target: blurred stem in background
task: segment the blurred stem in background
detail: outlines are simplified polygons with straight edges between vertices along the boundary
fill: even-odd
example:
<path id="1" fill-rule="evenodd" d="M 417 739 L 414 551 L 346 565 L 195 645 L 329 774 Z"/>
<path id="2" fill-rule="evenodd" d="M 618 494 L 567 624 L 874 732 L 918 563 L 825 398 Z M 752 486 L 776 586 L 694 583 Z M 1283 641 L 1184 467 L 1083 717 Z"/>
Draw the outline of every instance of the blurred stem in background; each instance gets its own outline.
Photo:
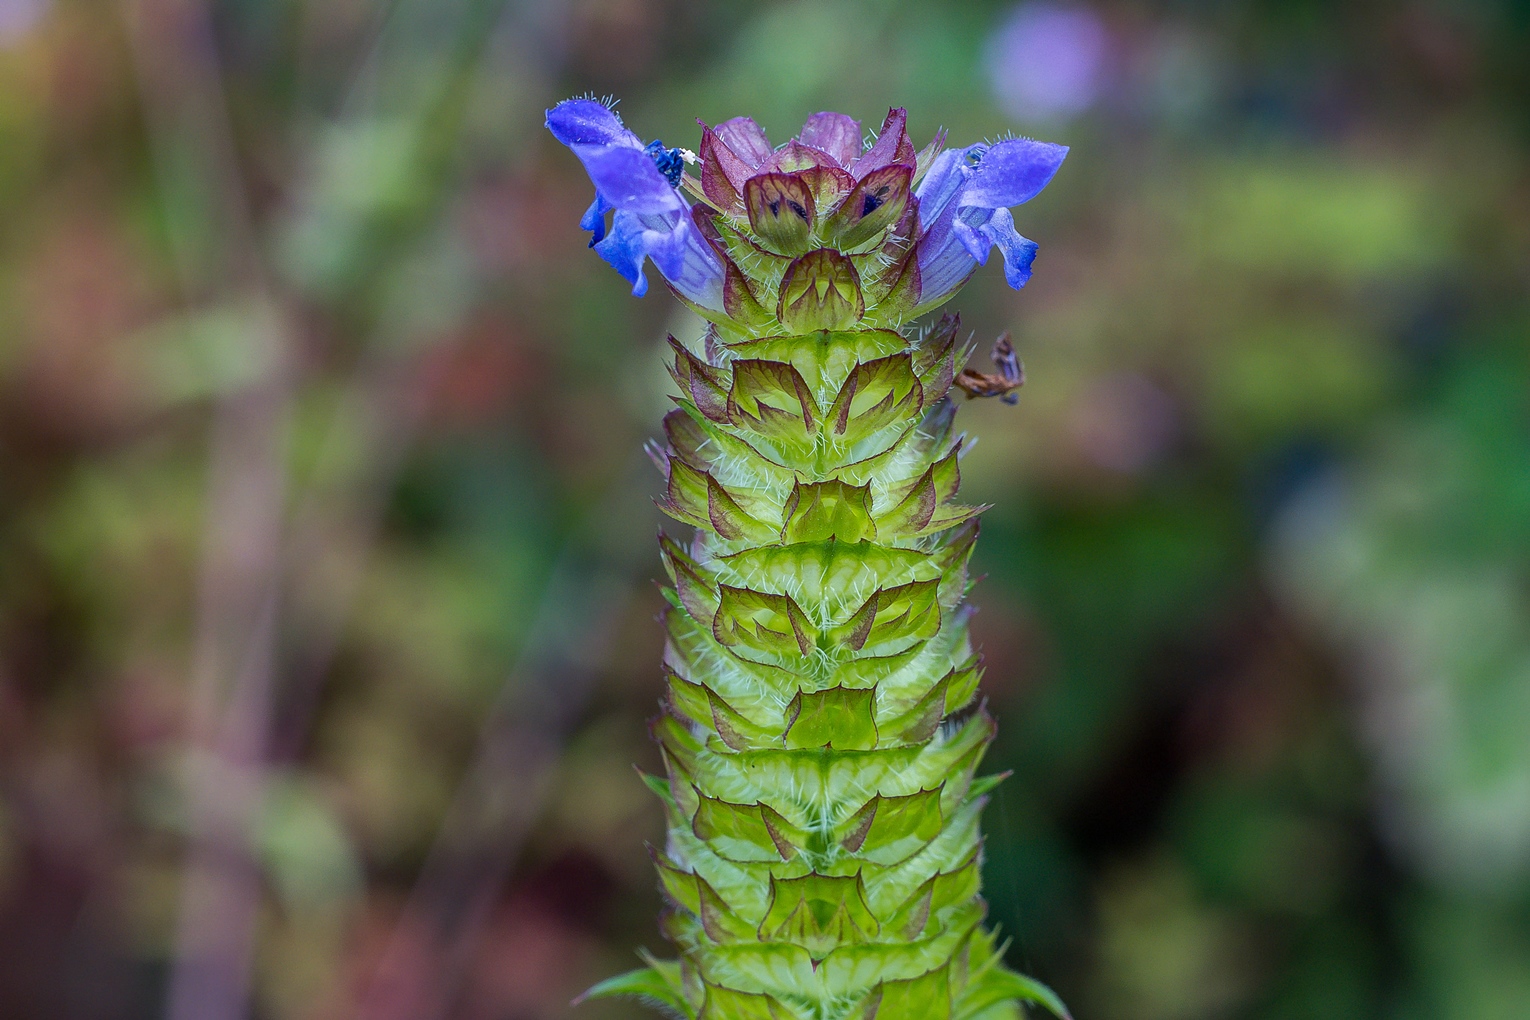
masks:
<path id="1" fill-rule="evenodd" d="M 237 166 L 210 24 L 201 5 L 149 2 L 133 6 L 127 15 L 162 189 L 203 194 L 213 237 L 171 239 L 181 268 L 185 300 L 240 298 L 259 309 L 260 319 L 248 335 L 263 375 L 218 399 L 210 432 L 207 513 L 190 696 L 187 769 L 189 842 L 167 1015 L 173 1020 L 247 1015 L 255 919 L 261 893 L 258 865 L 251 857 L 250 834 L 263 793 L 281 608 L 283 511 L 287 495 L 287 443 L 294 370 L 291 334 L 263 264 L 242 176 Z"/>
<path id="2" fill-rule="evenodd" d="M 558 562 L 527 644 L 525 656 L 491 708 L 473 760 L 455 796 L 415 885 L 371 978 L 360 997 L 357 1016 L 366 1020 L 435 1020 L 448 1015 L 492 909 L 540 811 L 565 741 L 584 712 L 597 673 L 610 651 L 611 636 L 632 590 L 632 577 L 604 575 L 610 564 L 584 562 L 568 551 Z M 614 511 L 626 499 L 607 504 Z M 633 485 L 626 495 L 642 491 Z"/>
<path id="3" fill-rule="evenodd" d="M 284 511 L 289 495 L 289 426 L 297 367 L 286 304 L 272 285 L 234 149 L 209 13 L 201 4 L 144 0 L 127 11 L 145 108 L 162 189 L 203 195 L 210 208 L 207 237 L 173 237 L 187 300 L 243 300 L 256 307 L 249 355 L 263 375 L 227 393 L 216 403 L 210 435 L 208 512 L 190 710 L 188 853 L 168 1009 L 170 1020 L 213 1020 L 247 1015 L 256 913 L 262 893 L 251 841 L 273 741 L 293 752 L 301 744 L 346 608 L 345 603 L 327 605 L 329 626 L 306 636 L 314 647 L 295 693 L 301 707 L 282 716 L 285 732 L 273 735 L 283 611 L 295 601 L 283 587 L 302 580 L 303 560 L 288 550 L 310 551 L 327 529 L 312 496 L 303 501 L 297 529 L 288 535 Z M 417 149 L 401 156 L 417 181 L 415 207 L 364 225 L 372 257 L 385 266 L 392 248 L 411 242 L 444 192 L 466 96 L 501 4 L 475 1 L 456 11 L 456 42 L 428 99 L 408 112 Z M 386 354 L 365 359 L 341 412 L 370 417 L 372 451 L 361 458 L 377 472 L 349 523 L 370 530 L 421 409 L 389 400 L 392 369 L 372 366 Z"/>

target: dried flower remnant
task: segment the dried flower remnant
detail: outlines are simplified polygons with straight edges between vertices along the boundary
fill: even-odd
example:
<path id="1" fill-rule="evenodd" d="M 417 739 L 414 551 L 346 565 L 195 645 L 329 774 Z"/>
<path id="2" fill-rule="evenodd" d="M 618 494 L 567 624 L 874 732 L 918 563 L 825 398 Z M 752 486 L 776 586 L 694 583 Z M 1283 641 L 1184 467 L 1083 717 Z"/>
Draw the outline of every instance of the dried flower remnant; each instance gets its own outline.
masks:
<path id="1" fill-rule="evenodd" d="M 778 147 L 747 117 L 702 127 L 695 177 L 685 173 L 688 153 L 638 139 L 606 105 L 581 98 L 548 110 L 548 127 L 581 158 L 597 190 L 583 223 L 597 252 L 643 293 L 650 258 L 671 291 L 711 324 L 696 346 L 671 339 L 677 405 L 650 452 L 666 479 L 659 506 L 696 532 L 689 543 L 661 535 L 661 553 L 669 576 L 664 711 L 652 726 L 666 769 L 647 783 L 667 806 L 668 840 L 652 852 L 668 907 L 661 925 L 680 955 L 606 981 L 588 995 L 636 995 L 695 1020 L 951 1020 L 1015 1018 L 1026 1001 L 1067 1014 L 1046 986 L 1004 968 L 980 898 L 980 810 L 999 777 L 976 775 L 995 726 L 977 690 L 983 666 L 968 640 L 967 568 L 982 508 L 958 503 L 960 438 L 950 390 L 1010 399 L 1024 378 L 1007 336 L 995 348 L 996 376 L 955 369 L 965 356 L 954 314 L 927 331 L 905 329 L 913 318 L 944 303 L 998 247 L 1011 287 L 1026 283 L 1037 246 L 1017 232 L 1010 209 L 1037 195 L 1057 172 L 1067 149 L 1022 138 L 944 151 L 941 136 L 919 152 L 908 138 L 904 110 L 892 109 L 869 146 L 858 121 L 839 113 L 813 114 L 796 137 Z"/>
<path id="2" fill-rule="evenodd" d="M 1009 335 L 1006 331 L 996 342 L 992 352 L 992 360 L 998 370 L 996 374 L 978 372 L 969 368 L 963 369 L 955 378 L 954 385 L 973 398 L 999 396 L 1002 402 L 1012 405 L 1018 403 L 1018 390 L 1025 382 L 1024 369 L 1015 352 Z"/>

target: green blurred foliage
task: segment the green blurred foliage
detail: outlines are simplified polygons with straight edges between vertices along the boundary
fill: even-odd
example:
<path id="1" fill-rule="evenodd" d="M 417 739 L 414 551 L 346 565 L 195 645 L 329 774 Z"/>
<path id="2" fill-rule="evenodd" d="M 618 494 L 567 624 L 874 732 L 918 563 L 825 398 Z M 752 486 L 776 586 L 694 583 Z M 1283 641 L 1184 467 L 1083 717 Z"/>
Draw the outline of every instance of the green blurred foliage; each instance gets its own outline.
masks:
<path id="1" fill-rule="evenodd" d="M 661 838 L 660 811 L 630 766 L 658 767 L 644 728 L 659 695 L 654 476 L 639 453 L 666 406 L 662 335 L 699 329 L 665 294 L 634 301 L 575 228 L 591 192 L 575 161 L 541 130 L 541 110 L 569 93 L 612 93 L 639 134 L 695 146 L 695 122 L 751 113 L 780 141 L 811 111 L 841 108 L 873 126 L 896 103 L 921 137 L 945 124 L 956 142 L 1023 132 L 1074 146 L 1061 175 L 1016 221 L 1041 247 L 1033 282 L 1013 294 L 990 265 L 956 303 L 980 343 L 1011 329 L 1030 376 L 1021 407 L 967 406 L 969 498 L 993 503 L 978 552 L 977 623 L 1001 734 L 988 767 L 1012 771 L 987 814 L 986 884 L 1013 961 L 1099 1020 L 1511 1020 L 1530 999 L 1530 63 L 1530 14 L 1512 2 L 1028 4 L 926 0 L 703 3 L 698 0 L 287 0 L 8 1 L 0 14 L 0 1016 L 160 1017 L 187 956 L 187 849 L 217 830 L 254 870 L 249 1015 L 274 1018 L 565 1016 L 570 996 L 659 943 L 645 841 Z M 1082 100 L 1065 110 L 996 89 L 1001 30 L 1026 11 L 1072 11 L 1105 41 Z M 592 1018 L 639 1016 L 636 1005 L 580 1006 Z"/>

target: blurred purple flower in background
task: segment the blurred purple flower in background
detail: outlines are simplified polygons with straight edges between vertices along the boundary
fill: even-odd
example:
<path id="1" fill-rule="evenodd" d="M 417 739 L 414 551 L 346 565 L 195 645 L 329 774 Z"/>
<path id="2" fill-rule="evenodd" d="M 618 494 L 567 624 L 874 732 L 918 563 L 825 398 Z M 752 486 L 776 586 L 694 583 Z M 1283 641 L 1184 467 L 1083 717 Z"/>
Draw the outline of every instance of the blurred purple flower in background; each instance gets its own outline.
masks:
<path id="1" fill-rule="evenodd" d="M 46 12 L 49 6 L 48 0 L 0 0 L 0 46 L 10 46 L 18 43 L 31 33 Z"/>
<path id="2" fill-rule="evenodd" d="M 1039 0 L 1018 5 L 988 40 L 986 62 L 993 98 L 1001 109 L 1015 120 L 1051 122 L 1069 120 L 1089 108 L 1101 92 L 1109 43 L 1108 34 L 1099 16 L 1086 7 L 1056 4 Z"/>

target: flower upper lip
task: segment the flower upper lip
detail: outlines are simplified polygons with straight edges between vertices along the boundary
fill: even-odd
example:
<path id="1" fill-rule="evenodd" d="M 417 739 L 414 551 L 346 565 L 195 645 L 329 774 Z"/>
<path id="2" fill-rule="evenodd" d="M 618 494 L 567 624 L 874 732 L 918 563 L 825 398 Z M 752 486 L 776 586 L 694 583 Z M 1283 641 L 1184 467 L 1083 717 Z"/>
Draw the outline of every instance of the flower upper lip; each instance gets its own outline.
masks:
<path id="1" fill-rule="evenodd" d="M 599 195 L 611 206 L 625 208 L 636 213 L 663 213 L 685 208 L 685 202 L 657 166 L 641 140 L 623 126 L 614 111 L 593 100 L 570 100 L 547 112 L 547 126 L 558 140 L 569 146 L 582 161 Z"/>

